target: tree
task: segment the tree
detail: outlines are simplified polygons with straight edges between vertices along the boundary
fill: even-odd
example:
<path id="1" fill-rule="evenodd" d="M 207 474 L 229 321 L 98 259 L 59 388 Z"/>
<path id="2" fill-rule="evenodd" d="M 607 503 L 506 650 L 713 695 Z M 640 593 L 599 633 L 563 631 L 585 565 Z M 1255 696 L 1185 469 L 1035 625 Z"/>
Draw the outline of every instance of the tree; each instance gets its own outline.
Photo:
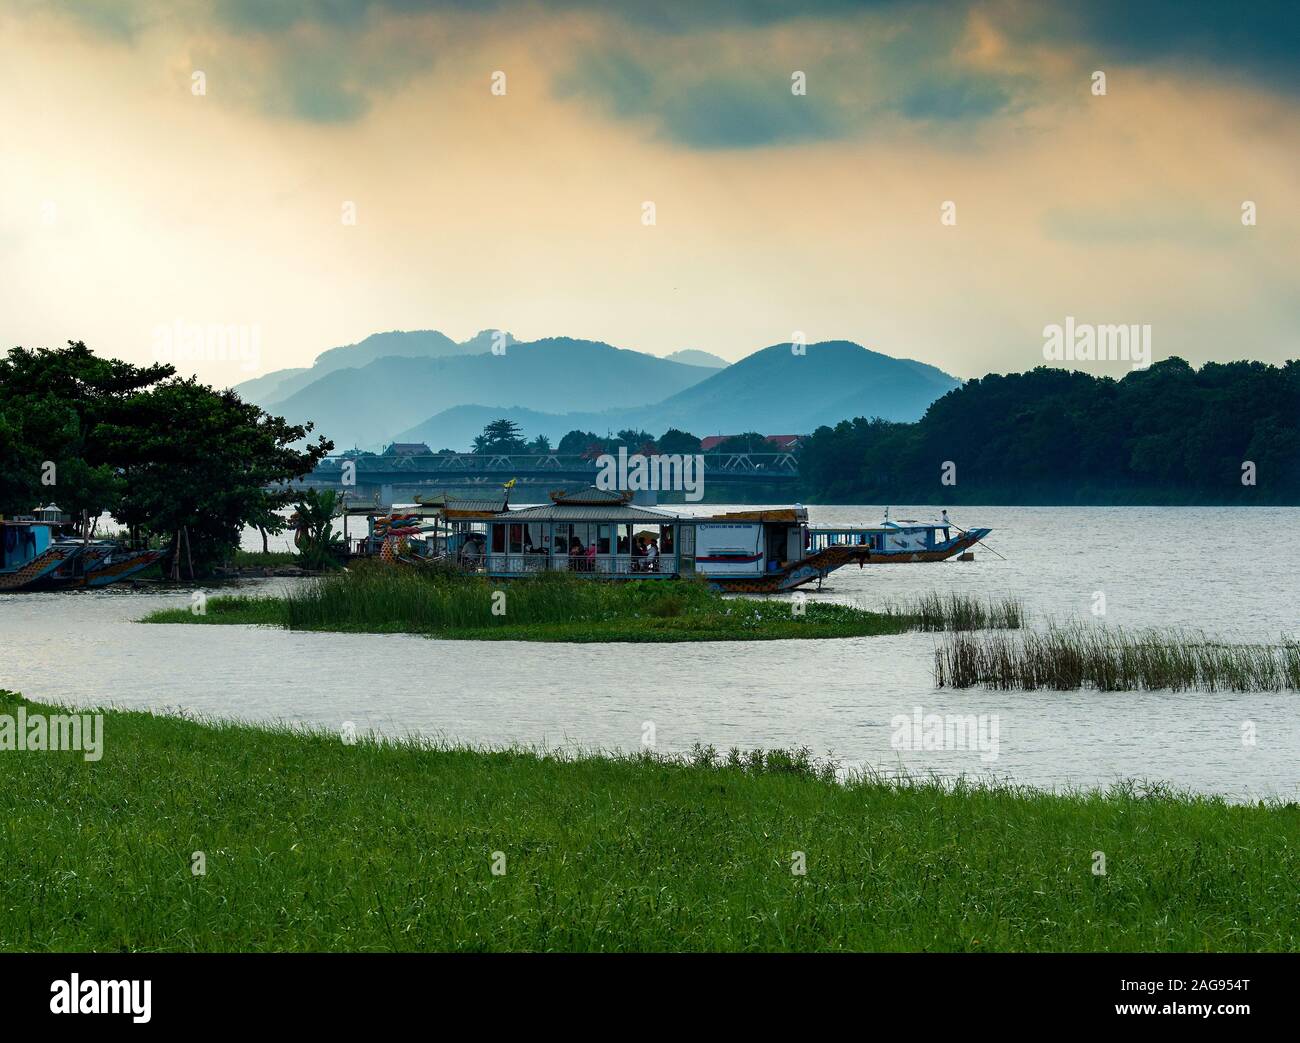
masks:
<path id="1" fill-rule="evenodd" d="M 504 454 L 523 453 L 527 451 L 527 444 L 522 436 L 522 431 L 518 424 L 506 418 L 501 418 L 491 422 L 484 427 L 482 434 L 475 438 L 473 444 L 475 453 L 493 453 Z"/>
<path id="2" fill-rule="evenodd" d="M 217 391 L 192 379 L 179 379 L 170 365 L 139 367 L 120 360 L 98 358 L 80 341 L 58 350 L 14 348 L 0 365 L 0 512 L 29 512 L 38 500 L 56 499 L 61 509 L 95 519 L 106 510 L 129 527 L 136 540 L 152 533 L 171 545 L 171 566 L 182 556 L 197 572 L 222 559 L 236 545 L 246 523 L 269 528 L 281 524 L 276 512 L 288 502 L 283 485 L 310 472 L 333 445 L 325 439 L 303 445 L 312 425 L 293 425 L 244 402 L 232 391 Z"/>
<path id="3" fill-rule="evenodd" d="M 307 489 L 299 498 L 289 523 L 296 529 L 295 541 L 304 567 L 317 570 L 332 567 L 337 563 L 338 555 L 342 548 L 341 536 L 333 530 L 333 519 L 340 513 L 336 490 Z"/>
<path id="4" fill-rule="evenodd" d="M 603 444 L 601 437 L 593 433 L 575 429 L 567 433 L 561 440 L 557 448 L 558 453 L 566 455 L 576 455 L 584 453 L 594 444 Z"/>
<path id="5" fill-rule="evenodd" d="M 293 425 L 243 401 L 232 391 L 216 391 L 191 379 L 172 379 L 123 401 L 115 422 L 104 425 L 102 437 L 123 475 L 124 489 L 113 515 L 136 531 L 144 530 L 170 541 L 171 554 L 164 564 L 164 571 L 178 576 L 180 560 L 197 574 L 207 571 L 236 547 L 245 524 L 273 525 L 272 513 L 286 501 L 285 490 L 277 488 L 310 472 L 333 445 L 323 438 L 299 449 L 312 425 Z"/>
<path id="6" fill-rule="evenodd" d="M 65 349 L 30 349 L 16 347 L 0 360 L 0 484 L 0 513 L 24 513 L 36 506 L 36 501 L 58 500 L 60 508 L 79 517 L 84 514 L 92 521 L 116 502 L 121 492 L 120 477 L 99 436 L 102 426 L 126 398 L 175 374 L 171 365 L 136 366 L 120 360 L 99 358 L 82 342 L 69 342 Z"/>
<path id="7" fill-rule="evenodd" d="M 669 428 L 657 441 L 659 449 L 663 454 L 696 454 L 700 452 L 701 440 L 690 433 L 674 428 Z"/>
<path id="8" fill-rule="evenodd" d="M 528 444 L 528 453 L 535 455 L 549 455 L 552 451 L 551 444 L 549 438 L 544 435 L 540 434 Z"/>
<path id="9" fill-rule="evenodd" d="M 1026 373 L 987 376 L 970 381 L 933 402 L 920 422 L 909 424 L 859 418 L 816 430 L 800 455 L 802 495 L 807 502 L 838 502 L 1127 504 L 1131 503 L 1300 504 L 1300 361 L 1274 366 L 1256 362 L 1208 363 L 1198 371 L 1176 356 L 1116 379 L 1043 366 Z M 941 484 L 944 472 L 956 483 Z"/>
<path id="10" fill-rule="evenodd" d="M 742 434 L 731 436 L 714 446 L 711 452 L 740 454 L 760 452 L 769 452 L 774 449 L 766 440 L 765 436 L 755 431 Z"/>

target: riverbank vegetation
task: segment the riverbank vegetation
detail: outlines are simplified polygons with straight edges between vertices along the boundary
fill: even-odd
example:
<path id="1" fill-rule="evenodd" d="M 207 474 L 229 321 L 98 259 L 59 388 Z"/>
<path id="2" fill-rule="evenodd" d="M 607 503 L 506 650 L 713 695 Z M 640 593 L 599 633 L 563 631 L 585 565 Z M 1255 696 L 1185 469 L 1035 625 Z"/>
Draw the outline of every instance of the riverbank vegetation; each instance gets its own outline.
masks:
<path id="1" fill-rule="evenodd" d="M 285 484 L 310 472 L 333 446 L 324 438 L 308 442 L 312 424 L 296 425 L 242 401 L 233 391 L 215 389 L 179 375 L 169 363 L 139 367 L 120 360 L 99 358 L 82 342 L 53 350 L 16 347 L 0 358 L 0 515 L 25 514 L 56 496 L 58 506 L 86 529 L 106 511 L 126 529 L 132 546 L 159 545 L 168 551 L 160 571 L 175 579 L 207 575 L 237 546 L 245 524 L 274 534 L 288 525 L 282 511 L 302 498 Z"/>
<path id="2" fill-rule="evenodd" d="M 1300 644 L 1286 640 L 1276 645 L 1221 643 L 1195 632 L 1148 630 L 1129 633 L 1107 627 L 1078 624 L 1010 635 L 998 633 L 953 634 L 935 652 L 934 676 L 938 687 L 1071 690 L 1086 687 L 1107 691 L 1165 690 L 1252 691 L 1300 690 Z"/>
<path id="3" fill-rule="evenodd" d="M 9 752 L 0 757 L 0 858 L 0 948 L 25 951 L 726 950 L 1170 950 L 1294 950 L 1300 943 L 1300 820 L 1296 805 L 1237 805 L 1126 784 L 1101 793 L 1054 795 L 1011 788 L 854 778 L 842 784 L 802 751 L 720 755 L 705 749 L 684 762 L 654 755 L 569 757 L 519 750 L 478 750 L 317 734 L 108 710 L 101 761 L 89 763 L 77 752 Z M 0 713 L 15 715 L 19 699 L 0 693 Z M 27 703 L 28 714 L 58 710 Z"/>
<path id="4" fill-rule="evenodd" d="M 812 503 L 1023 504 L 1300 504 L 1300 360 L 1274 366 L 1259 362 L 1205 363 L 1198 371 L 1180 358 L 1169 358 L 1116 379 L 1043 366 L 1028 372 L 973 379 L 934 402 L 917 424 L 861 418 L 817 429 L 799 453 L 803 501 Z M 943 485 L 938 461 L 952 461 L 956 483 Z"/>
<path id="5" fill-rule="evenodd" d="M 224 596 L 208 598 L 202 615 L 187 607 L 154 611 L 143 622 L 274 625 L 294 630 L 424 634 L 445 639 L 586 642 L 637 642 L 857 637 L 974 625 L 1020 625 L 1022 614 L 1016 602 L 983 602 L 962 596 L 891 605 L 881 612 L 808 600 L 729 598 L 710 590 L 703 581 L 626 581 L 601 583 L 556 573 L 508 582 L 362 563 L 343 573 L 325 577 L 276 597 Z"/>

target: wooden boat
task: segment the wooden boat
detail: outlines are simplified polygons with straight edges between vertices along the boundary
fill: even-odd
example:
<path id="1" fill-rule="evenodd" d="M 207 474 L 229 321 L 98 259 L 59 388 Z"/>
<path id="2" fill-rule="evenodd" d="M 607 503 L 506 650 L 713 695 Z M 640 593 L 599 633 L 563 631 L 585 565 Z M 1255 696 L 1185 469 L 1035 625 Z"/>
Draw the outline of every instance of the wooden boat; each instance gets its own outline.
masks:
<path id="1" fill-rule="evenodd" d="M 162 558 L 166 552 L 158 549 L 133 551 L 115 545 L 95 566 L 69 581 L 67 585 L 71 587 L 100 588 L 126 579 L 147 568 Z"/>
<path id="2" fill-rule="evenodd" d="M 113 541 L 61 538 L 58 531 L 70 521 L 52 505 L 29 516 L 20 516 L 0 522 L 3 557 L 0 561 L 0 590 L 46 590 L 102 587 L 123 580 L 153 564 L 166 553 L 161 550 L 130 550 Z"/>
<path id="3" fill-rule="evenodd" d="M 0 521 L 0 590 L 25 590 L 60 568 L 68 566 L 83 550 L 79 544 L 58 539 L 59 521 L 38 519 L 33 516 L 21 516 Z"/>
<path id="4" fill-rule="evenodd" d="M 550 504 L 514 509 L 502 502 L 441 497 L 422 501 L 413 511 L 370 511 L 370 533 L 358 543 L 390 560 L 408 562 L 449 561 L 467 570 L 505 579 L 559 570 L 597 579 L 673 579 L 699 577 L 726 592 L 779 593 L 821 580 L 845 565 L 940 561 L 967 551 L 992 531 L 986 528 L 962 530 L 945 521 L 834 529 L 809 527 L 807 509 L 801 506 L 771 510 L 738 511 L 709 516 L 686 515 L 632 502 L 630 493 L 588 489 L 577 492 L 553 491 Z M 393 547 L 394 533 L 401 533 L 401 544 Z"/>

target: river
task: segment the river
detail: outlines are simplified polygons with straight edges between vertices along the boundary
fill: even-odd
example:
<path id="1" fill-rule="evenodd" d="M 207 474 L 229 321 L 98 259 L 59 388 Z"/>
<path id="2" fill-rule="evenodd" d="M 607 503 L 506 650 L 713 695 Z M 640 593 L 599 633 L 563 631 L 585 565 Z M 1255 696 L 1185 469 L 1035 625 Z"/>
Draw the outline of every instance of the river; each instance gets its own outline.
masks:
<path id="1" fill-rule="evenodd" d="M 805 746 L 848 765 L 893 773 L 991 778 L 1044 788 L 1099 787 L 1124 779 L 1154 780 L 1235 800 L 1300 798 L 1300 693 L 939 691 L 931 680 L 934 634 L 828 641 L 606 645 L 447 642 L 405 635 L 336 635 L 224 626 L 145 626 L 132 622 L 157 607 L 190 603 L 189 589 L 0 595 L 0 686 L 52 703 L 178 710 L 219 717 L 340 727 L 345 721 L 390 735 L 415 733 L 463 743 L 597 750 L 637 750 L 648 733 L 662 752 L 685 752 L 696 742 L 729 748 Z M 1002 558 L 980 547 L 974 561 L 841 569 L 813 599 L 854 600 L 866 607 L 932 590 L 1021 597 L 1037 625 L 1074 618 L 1118 627 L 1183 626 L 1235 641 L 1300 639 L 1300 508 L 987 508 L 965 507 L 951 513 L 956 524 L 993 526 L 989 542 Z M 939 750 L 899 737 L 896 718 L 909 718 L 928 714 L 974 716 L 983 722 L 982 740 Z M 881 507 L 809 507 L 812 523 L 833 526 L 879 521 Z M 931 519 L 934 508 L 894 508 L 892 518 Z M 296 579 L 242 582 L 244 589 L 273 591 Z"/>

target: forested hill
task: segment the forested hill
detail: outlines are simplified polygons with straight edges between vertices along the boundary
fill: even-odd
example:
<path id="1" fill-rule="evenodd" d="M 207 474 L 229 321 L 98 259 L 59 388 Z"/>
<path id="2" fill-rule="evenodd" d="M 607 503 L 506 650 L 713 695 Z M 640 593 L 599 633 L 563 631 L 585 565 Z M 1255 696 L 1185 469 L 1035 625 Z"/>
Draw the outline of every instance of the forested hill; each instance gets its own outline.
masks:
<path id="1" fill-rule="evenodd" d="M 861 418 L 818 429 L 803 449 L 801 464 L 806 502 L 963 504 L 1300 504 L 1300 362 L 1290 361 L 1279 367 L 1257 362 L 1208 363 L 1198 371 L 1180 358 L 1171 358 L 1117 380 L 1043 366 L 1027 373 L 976 378 L 936 400 L 917 423 L 895 423 Z"/>

